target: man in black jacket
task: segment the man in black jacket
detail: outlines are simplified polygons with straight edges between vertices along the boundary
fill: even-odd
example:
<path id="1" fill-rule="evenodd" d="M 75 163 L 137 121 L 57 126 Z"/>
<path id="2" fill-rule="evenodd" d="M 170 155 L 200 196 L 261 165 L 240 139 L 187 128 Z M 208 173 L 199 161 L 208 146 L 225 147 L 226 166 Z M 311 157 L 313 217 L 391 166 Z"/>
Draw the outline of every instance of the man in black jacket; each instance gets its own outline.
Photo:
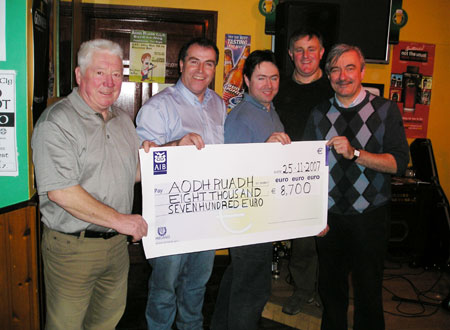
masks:
<path id="1" fill-rule="evenodd" d="M 305 27 L 294 32 L 290 38 L 288 51 L 295 68 L 292 76 L 282 80 L 280 86 L 280 90 L 274 101 L 275 107 L 285 128 L 285 132 L 291 137 L 292 141 L 298 141 L 302 139 L 306 123 L 312 108 L 327 99 L 331 98 L 334 93 L 327 77 L 319 66 L 324 53 L 322 34 L 316 31 Z M 289 269 L 294 288 L 294 292 L 283 307 L 282 311 L 287 314 L 294 315 L 300 312 L 303 304 L 317 302 L 317 257 L 315 237 L 306 237 L 292 240 L 292 245 Z"/>

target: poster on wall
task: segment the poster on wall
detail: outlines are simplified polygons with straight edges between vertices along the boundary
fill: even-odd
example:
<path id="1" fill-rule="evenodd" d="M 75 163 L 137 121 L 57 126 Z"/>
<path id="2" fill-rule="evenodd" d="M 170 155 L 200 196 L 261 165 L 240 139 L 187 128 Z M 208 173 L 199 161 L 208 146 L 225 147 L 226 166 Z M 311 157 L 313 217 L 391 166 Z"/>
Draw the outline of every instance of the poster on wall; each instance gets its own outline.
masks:
<path id="1" fill-rule="evenodd" d="M 6 12 L 5 14 L 6 9 L 5 4 L 5 0 L 0 0 L 0 61 L 6 61 L 6 39 L 5 41 L 6 35 L 5 28 Z"/>
<path id="2" fill-rule="evenodd" d="M 228 111 L 238 104 L 243 97 L 244 89 L 243 68 L 246 59 L 250 53 L 251 40 L 251 36 L 247 35 L 227 34 L 225 36 L 224 62 L 223 89 L 223 99 L 225 102 Z"/>
<path id="3" fill-rule="evenodd" d="M 16 108 L 16 72 L 12 70 L 0 70 L 0 176 L 18 176 L 17 140 L 16 139 L 16 124 L 15 120 Z"/>
<path id="4" fill-rule="evenodd" d="M 132 30 L 130 37 L 130 52 L 129 56 L 130 60 L 130 68 L 129 81 L 140 82 L 146 82 L 165 83 L 166 54 L 167 40 L 167 34 L 165 33 L 139 30 Z"/>
<path id="5" fill-rule="evenodd" d="M 435 50 L 435 45 L 422 43 L 408 42 L 401 41 L 394 47 L 391 74 L 390 94 L 389 95 L 391 100 L 396 101 L 402 114 L 404 124 L 407 138 L 426 138 L 431 99 Z"/>

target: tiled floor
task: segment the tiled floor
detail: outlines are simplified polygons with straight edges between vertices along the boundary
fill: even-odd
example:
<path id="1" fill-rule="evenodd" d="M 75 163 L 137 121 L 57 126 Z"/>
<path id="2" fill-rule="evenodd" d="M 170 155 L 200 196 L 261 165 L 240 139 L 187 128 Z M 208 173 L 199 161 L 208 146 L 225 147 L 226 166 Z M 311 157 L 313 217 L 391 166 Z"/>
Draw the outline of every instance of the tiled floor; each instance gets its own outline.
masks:
<path id="1" fill-rule="evenodd" d="M 442 271 L 436 269 L 410 268 L 408 264 L 397 261 L 387 260 L 386 265 L 383 293 L 386 325 L 387 330 L 401 330 L 405 329 L 424 330 L 445 330 L 450 329 L 450 311 L 443 308 L 438 303 L 450 293 L 450 274 L 448 270 Z M 290 316 L 281 312 L 281 306 L 292 291 L 292 287 L 286 282 L 287 268 L 287 260 L 282 260 L 281 277 L 273 281 L 272 296 L 263 313 L 263 318 L 260 325 L 260 330 L 286 330 L 291 329 L 316 330 L 320 329 L 320 308 L 312 306 L 305 306 L 304 312 L 294 316 Z M 127 305 L 125 313 L 117 328 L 119 330 L 146 330 L 145 315 L 144 317 L 147 292 L 147 280 L 150 273 L 150 268 L 143 258 L 138 246 L 130 247 L 131 267 L 129 279 L 129 291 Z M 221 277 L 228 262 L 228 256 L 217 256 L 212 276 L 208 284 L 205 298 L 204 309 L 205 328 L 208 329 Z M 393 295 L 414 300 L 421 299 L 425 304 L 400 302 L 392 300 Z M 349 321 L 352 317 L 353 306 L 349 307 Z"/>

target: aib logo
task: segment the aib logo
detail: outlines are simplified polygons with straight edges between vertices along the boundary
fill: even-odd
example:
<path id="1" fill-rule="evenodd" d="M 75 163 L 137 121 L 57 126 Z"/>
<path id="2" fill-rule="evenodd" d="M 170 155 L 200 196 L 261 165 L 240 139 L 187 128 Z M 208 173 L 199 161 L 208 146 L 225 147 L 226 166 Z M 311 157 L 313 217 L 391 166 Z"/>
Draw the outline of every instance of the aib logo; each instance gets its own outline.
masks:
<path id="1" fill-rule="evenodd" d="M 154 151 L 153 154 L 154 166 L 153 164 L 154 175 L 167 174 L 167 152 L 165 151 Z"/>

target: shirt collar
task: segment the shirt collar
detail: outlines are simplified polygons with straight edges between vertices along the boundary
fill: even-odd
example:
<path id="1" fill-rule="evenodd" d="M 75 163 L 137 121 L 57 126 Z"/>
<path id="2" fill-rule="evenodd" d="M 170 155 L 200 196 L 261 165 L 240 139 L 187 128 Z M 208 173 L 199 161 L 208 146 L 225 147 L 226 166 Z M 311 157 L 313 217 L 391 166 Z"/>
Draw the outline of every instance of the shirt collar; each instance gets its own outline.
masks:
<path id="1" fill-rule="evenodd" d="M 365 99 L 366 95 L 366 90 L 362 87 L 358 95 L 353 101 L 350 105 L 346 106 L 343 105 L 336 96 L 336 93 L 335 96 L 335 100 L 339 107 L 346 108 L 354 107 L 355 106 L 361 103 Z"/>
<path id="2" fill-rule="evenodd" d="M 192 105 L 204 104 L 208 102 L 211 97 L 211 90 L 208 88 L 206 89 L 205 94 L 203 100 L 203 102 L 200 102 L 197 96 L 188 89 L 183 83 L 181 79 L 179 79 L 176 84 L 175 87 Z"/>
<path id="3" fill-rule="evenodd" d="M 244 94 L 244 98 L 243 100 L 248 102 L 252 104 L 258 108 L 266 112 L 268 112 L 267 108 L 246 92 Z M 274 107 L 272 101 L 270 104 L 270 111 L 274 111 Z"/>

